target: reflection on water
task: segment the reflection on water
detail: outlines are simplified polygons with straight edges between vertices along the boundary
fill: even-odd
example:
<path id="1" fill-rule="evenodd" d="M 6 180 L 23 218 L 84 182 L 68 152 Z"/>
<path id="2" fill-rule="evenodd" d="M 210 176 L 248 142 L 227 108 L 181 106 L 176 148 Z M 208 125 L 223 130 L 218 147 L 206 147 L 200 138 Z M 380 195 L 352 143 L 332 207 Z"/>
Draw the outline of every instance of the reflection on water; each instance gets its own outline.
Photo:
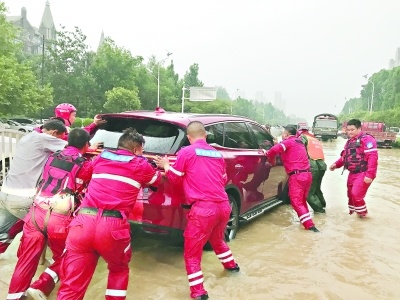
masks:
<path id="1" fill-rule="evenodd" d="M 237 239 L 230 244 L 233 252 L 242 269 L 240 274 L 229 274 L 223 271 L 215 255 L 211 252 L 205 252 L 203 256 L 203 271 L 205 275 L 205 284 L 211 299 L 254 299 L 258 300 L 273 299 L 341 299 L 345 300 L 352 299 L 400 299 L 400 240 L 398 232 L 400 225 L 400 176 L 398 172 L 400 151 L 393 149 L 381 149 L 378 174 L 368 193 L 366 200 L 370 214 L 370 219 L 363 220 L 348 215 L 346 193 L 346 174 L 341 175 L 341 171 L 327 172 L 323 182 L 323 189 L 327 203 L 327 215 L 315 214 L 314 220 L 321 233 L 317 234 L 303 230 L 290 206 L 282 206 L 241 227 Z M 127 299 L 190 299 L 182 256 L 182 249 L 162 242 L 136 238 L 133 243 L 134 253 L 132 258 L 130 284 Z M 0 261 L 1 276 L 0 281 L 0 298 L 5 299 L 8 283 L 15 263 L 17 242 Z M 107 272 L 104 262 L 100 262 L 85 299 L 102 299 L 106 288 Z M 345 142 L 341 137 L 337 141 L 323 142 L 328 166 L 336 160 Z M 55 294 L 48 298 L 55 299 Z"/>

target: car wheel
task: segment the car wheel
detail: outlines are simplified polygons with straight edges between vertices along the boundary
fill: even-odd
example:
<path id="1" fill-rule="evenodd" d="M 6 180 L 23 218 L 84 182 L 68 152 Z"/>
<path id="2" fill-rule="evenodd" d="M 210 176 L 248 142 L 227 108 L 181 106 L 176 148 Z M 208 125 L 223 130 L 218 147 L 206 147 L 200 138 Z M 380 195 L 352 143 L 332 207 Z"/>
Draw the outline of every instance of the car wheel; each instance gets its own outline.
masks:
<path id="1" fill-rule="evenodd" d="M 21 128 L 20 130 L 19 128 L 19 131 L 24 132 L 26 132 L 26 130 Z"/>
<path id="2" fill-rule="evenodd" d="M 3 177 L 2 167 L 2 163 L 0 160 L 0 187 L 2 186 L 4 179 L 6 176 L 8 172 L 9 168 L 9 163 L 8 158 L 5 162 L 5 172 Z"/>
<path id="3" fill-rule="evenodd" d="M 232 211 L 231 212 L 230 218 L 227 225 L 225 232 L 225 240 L 228 242 L 234 239 L 236 236 L 238 230 L 239 224 L 239 209 L 236 200 L 230 195 L 229 194 L 229 199 Z"/>

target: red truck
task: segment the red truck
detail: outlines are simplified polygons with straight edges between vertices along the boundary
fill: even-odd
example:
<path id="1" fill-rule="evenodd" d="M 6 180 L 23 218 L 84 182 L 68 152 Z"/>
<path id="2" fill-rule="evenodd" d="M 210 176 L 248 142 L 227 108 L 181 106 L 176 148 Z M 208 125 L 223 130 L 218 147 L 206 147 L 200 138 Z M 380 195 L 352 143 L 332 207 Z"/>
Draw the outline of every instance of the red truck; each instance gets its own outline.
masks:
<path id="1" fill-rule="evenodd" d="M 394 132 L 387 131 L 387 129 L 385 123 L 381 122 L 368 122 L 364 121 L 363 123 L 362 121 L 362 131 L 371 135 L 375 138 L 377 142 L 377 146 L 380 148 L 392 148 L 393 144 L 396 140 L 396 133 Z M 343 137 L 346 137 L 346 130 L 347 122 L 343 122 L 342 127 L 342 133 Z"/>
<path id="2" fill-rule="evenodd" d="M 386 127 L 385 123 L 381 122 L 362 122 L 362 131 L 371 135 L 376 139 L 378 147 L 383 148 L 392 148 L 393 144 L 396 140 L 396 133 L 392 132 L 386 131 Z"/>

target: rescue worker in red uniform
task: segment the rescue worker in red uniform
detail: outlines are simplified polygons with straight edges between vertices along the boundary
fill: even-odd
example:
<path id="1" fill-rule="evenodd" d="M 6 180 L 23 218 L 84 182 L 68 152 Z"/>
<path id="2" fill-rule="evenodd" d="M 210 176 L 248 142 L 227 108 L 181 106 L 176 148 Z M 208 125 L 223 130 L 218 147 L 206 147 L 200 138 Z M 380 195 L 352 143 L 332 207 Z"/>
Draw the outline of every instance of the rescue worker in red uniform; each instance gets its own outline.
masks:
<path id="1" fill-rule="evenodd" d="M 335 163 L 330 166 L 330 170 L 332 171 L 343 166 L 345 169 L 349 170 L 347 184 L 348 206 L 350 215 L 356 212 L 359 217 L 366 217 L 368 212 L 364 198 L 372 182 L 376 177 L 378 162 L 378 152 L 375 138 L 370 135 L 363 133 L 361 127 L 361 121 L 357 119 L 353 119 L 347 122 L 346 132 L 349 138 L 341 154 L 341 156 Z"/>
<path id="2" fill-rule="evenodd" d="M 208 299 L 208 295 L 203 285 L 204 279 L 201 267 L 202 249 L 208 240 L 217 256 L 226 270 L 236 272 L 240 270 L 234 259 L 230 249 L 224 240 L 224 232 L 230 217 L 231 209 L 227 193 L 225 191 L 225 186 L 227 179 L 224 160 L 221 154 L 206 142 L 206 132 L 204 126 L 201 122 L 196 121 L 189 123 L 187 129 L 187 136 L 191 145 L 180 150 L 174 165 L 170 166 L 167 158 L 156 157 L 157 165 L 164 168 L 169 181 L 177 185 L 183 183 L 187 204 L 191 208 L 187 216 L 188 221 L 184 233 L 184 259 L 192 298 L 199 299 Z"/>
<path id="3" fill-rule="evenodd" d="M 92 171 L 91 163 L 82 156 L 89 147 L 89 133 L 82 129 L 78 128 L 71 131 L 68 137 L 68 145 L 64 150 L 56 152 L 50 156 L 44 167 L 42 178 L 38 187 L 39 191 L 35 197 L 33 205 L 24 220 L 23 234 L 18 251 L 18 260 L 10 284 L 7 299 L 19 299 L 26 293 L 36 300 L 44 300 L 50 294 L 58 281 L 61 262 L 61 256 L 64 249 L 67 235 L 67 228 L 72 218 L 72 213 L 77 203 L 75 200 L 86 186 L 91 177 Z M 52 252 L 54 263 L 48 267 L 31 286 L 31 281 L 38 267 L 40 256 L 47 241 Z"/>
<path id="4" fill-rule="evenodd" d="M 274 164 L 274 158 L 278 155 L 280 155 L 286 172 L 289 177 L 288 181 L 290 202 L 293 208 L 296 212 L 300 221 L 306 229 L 316 232 L 319 232 L 314 224 L 307 205 L 307 196 L 311 186 L 312 178 L 310 170 L 310 165 L 307 153 L 302 140 L 296 137 L 296 129 L 293 127 L 285 127 L 282 137 L 283 141 L 273 146 L 266 154 L 271 164 Z"/>
<path id="5" fill-rule="evenodd" d="M 83 299 L 88 286 L 90 282 L 100 256 L 107 262 L 109 273 L 105 300 L 117 300 L 126 299 L 129 276 L 129 263 L 131 256 L 131 246 L 130 226 L 127 219 L 135 204 L 141 186 L 151 185 L 156 186 L 160 183 L 161 175 L 142 155 L 144 142 L 144 137 L 132 129 L 127 129 L 121 136 L 118 142 L 118 149 L 114 151 L 105 150 L 93 160 L 93 174 L 84 198 L 75 218 L 70 225 L 61 270 L 61 285 L 56 299 L 63 300 L 74 300 Z"/>
<path id="6" fill-rule="evenodd" d="M 314 135 L 309 132 L 308 128 L 302 127 L 299 131 L 297 135 L 303 142 L 306 148 L 309 159 L 311 172 L 312 176 L 312 182 L 309 193 L 308 192 L 307 202 L 316 213 L 325 213 L 326 202 L 323 193 L 321 189 L 322 180 L 324 176 L 327 169 L 327 166 L 324 160 L 325 160 L 322 144 Z"/>
<path id="7" fill-rule="evenodd" d="M 58 120 L 52 120 L 43 125 L 43 133 L 32 132 L 22 137 L 16 146 L 16 150 L 9 171 L 2 184 L 0 194 L 0 254 L 6 251 L 8 247 L 17 234 L 22 231 L 24 224 L 22 220 L 29 211 L 36 193 L 36 187 L 44 166 L 50 154 L 63 149 L 67 143 L 62 138 L 67 130 L 64 124 Z"/>
<path id="8" fill-rule="evenodd" d="M 71 126 L 75 122 L 76 118 L 77 109 L 72 104 L 66 103 L 62 103 L 58 105 L 57 105 L 55 109 L 55 115 L 54 119 L 58 119 L 63 122 L 67 128 L 68 131 L 64 138 L 66 140 L 67 140 L 67 136 Z M 106 123 L 106 120 L 104 120 L 100 117 L 97 114 L 94 118 L 93 123 L 90 124 L 83 128 L 92 136 L 95 134 L 98 129 L 98 127 L 102 124 Z M 38 127 L 34 129 L 35 131 L 40 132 L 42 127 Z"/>

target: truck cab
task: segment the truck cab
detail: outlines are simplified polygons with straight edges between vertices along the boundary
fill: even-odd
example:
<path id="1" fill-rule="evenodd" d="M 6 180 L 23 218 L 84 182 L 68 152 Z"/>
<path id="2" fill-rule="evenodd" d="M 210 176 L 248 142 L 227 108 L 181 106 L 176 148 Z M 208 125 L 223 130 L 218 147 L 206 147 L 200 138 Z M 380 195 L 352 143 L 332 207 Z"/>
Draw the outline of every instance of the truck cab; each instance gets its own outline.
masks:
<path id="1" fill-rule="evenodd" d="M 376 140 L 378 148 L 392 148 L 393 145 L 396 140 L 396 134 L 397 133 L 388 131 L 387 132 L 385 123 L 381 122 L 368 122 L 364 121 L 363 123 L 362 121 L 362 131 L 373 136 Z"/>
<path id="2" fill-rule="evenodd" d="M 312 130 L 313 134 L 318 138 L 319 138 L 323 141 L 326 141 L 330 139 L 336 139 L 338 134 L 338 118 L 334 115 L 326 113 L 321 114 L 317 115 L 314 118 Z"/>

